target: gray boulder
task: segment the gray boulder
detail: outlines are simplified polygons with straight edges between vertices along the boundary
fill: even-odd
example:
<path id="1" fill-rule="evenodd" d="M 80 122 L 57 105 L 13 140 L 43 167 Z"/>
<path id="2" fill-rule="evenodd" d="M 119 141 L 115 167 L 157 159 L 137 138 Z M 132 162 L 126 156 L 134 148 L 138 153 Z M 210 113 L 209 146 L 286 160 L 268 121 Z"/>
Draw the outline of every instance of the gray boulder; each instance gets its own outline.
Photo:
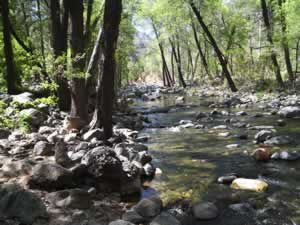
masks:
<path id="1" fill-rule="evenodd" d="M 277 160 L 283 160 L 292 161 L 300 159 L 300 153 L 296 151 L 291 152 L 285 151 L 281 151 L 283 152 L 277 152 L 273 154 L 272 154 L 271 158 Z"/>
<path id="2" fill-rule="evenodd" d="M 219 212 L 217 208 L 213 203 L 209 202 L 203 202 L 205 203 L 200 203 L 193 205 L 192 210 L 192 212 L 195 218 L 201 220 L 208 220 L 216 218 L 218 216 Z"/>
<path id="3" fill-rule="evenodd" d="M 9 130 L 4 129 L 0 129 L 0 139 L 7 139 L 11 133 Z"/>
<path id="4" fill-rule="evenodd" d="M 54 151 L 53 149 L 54 145 L 49 143 L 45 141 L 40 141 L 36 143 L 34 147 L 33 151 L 36 156 L 49 156 L 54 155 Z"/>
<path id="5" fill-rule="evenodd" d="M 28 108 L 30 109 L 25 109 L 20 112 L 20 116 L 25 117 L 27 122 L 33 126 L 38 126 L 42 124 L 46 118 L 46 117 L 43 113 L 38 110 L 33 108 Z"/>
<path id="6" fill-rule="evenodd" d="M 104 134 L 103 130 L 99 129 L 93 129 L 95 130 L 91 130 L 87 132 L 83 135 L 83 140 L 86 141 L 90 141 L 95 138 L 99 140 L 102 140 L 104 138 Z"/>
<path id="7" fill-rule="evenodd" d="M 68 187 L 72 187 L 73 179 L 72 173 L 68 170 L 57 164 L 46 163 L 44 164 L 40 164 L 36 165 L 33 169 L 32 174 L 28 182 L 29 188 L 35 189 L 36 188 L 44 190 L 56 190 L 68 188 Z"/>
<path id="8" fill-rule="evenodd" d="M 254 138 L 257 144 L 258 143 L 262 143 L 266 141 L 268 139 L 273 137 L 273 131 L 269 130 L 263 130 L 259 131 L 258 133 L 256 133 Z"/>
<path id="9" fill-rule="evenodd" d="M 122 163 L 115 153 L 111 148 L 103 146 L 102 146 L 95 148 L 90 151 L 82 158 L 81 163 L 87 166 L 88 170 L 88 172 L 97 178 L 105 178 L 109 179 L 113 181 L 120 181 L 120 176 L 124 173 L 122 167 Z"/>
<path id="10" fill-rule="evenodd" d="M 280 117 L 290 118 L 299 117 L 300 115 L 300 107 L 296 106 L 286 106 L 288 107 L 284 107 L 278 111 L 278 115 L 282 116 Z"/>
<path id="11" fill-rule="evenodd" d="M 151 225 L 181 225 L 181 224 L 175 217 L 168 213 L 164 212 L 162 213 L 153 220 L 150 224 Z"/>
<path id="12" fill-rule="evenodd" d="M 159 215 L 162 209 L 162 202 L 160 198 L 156 196 L 148 199 L 143 199 L 132 209 L 136 212 L 141 216 L 147 218 L 147 219 L 157 217 L 155 216 Z"/>
<path id="13" fill-rule="evenodd" d="M 127 221 L 121 220 L 115 220 L 117 221 L 113 221 L 108 224 L 110 225 L 135 225 L 132 223 Z"/>
<path id="14" fill-rule="evenodd" d="M 13 97 L 12 95 L 13 101 L 23 104 L 29 103 L 33 101 L 33 97 L 34 97 L 32 93 L 26 92 L 16 95 L 13 95 Z"/>
<path id="15" fill-rule="evenodd" d="M 47 218 L 47 213 L 46 208 L 42 201 L 34 194 L 31 192 L 26 191 L 17 186 L 13 184 L 2 184 L 0 187 L 0 218 L 13 219 L 17 219 L 20 223 L 25 224 L 30 224 L 34 223 L 37 219 L 42 218 Z"/>
<path id="16" fill-rule="evenodd" d="M 278 146 L 283 145 L 287 145 L 291 143 L 292 142 L 290 138 L 287 136 L 276 136 L 274 137 L 273 137 L 264 142 L 265 144 L 270 145 L 276 145 Z"/>
<path id="17" fill-rule="evenodd" d="M 134 224 L 142 224 L 146 222 L 146 219 L 138 214 L 138 213 L 133 210 L 128 210 L 130 211 L 125 212 L 122 217 L 122 220 L 130 222 Z"/>

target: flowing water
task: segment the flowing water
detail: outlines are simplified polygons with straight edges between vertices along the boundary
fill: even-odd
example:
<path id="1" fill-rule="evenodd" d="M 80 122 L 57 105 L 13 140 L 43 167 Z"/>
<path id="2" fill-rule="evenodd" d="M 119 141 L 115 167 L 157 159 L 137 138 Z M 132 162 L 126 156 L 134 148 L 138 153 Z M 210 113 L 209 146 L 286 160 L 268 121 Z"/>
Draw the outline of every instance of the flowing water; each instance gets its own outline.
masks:
<path id="1" fill-rule="evenodd" d="M 170 202 L 175 202 L 179 199 L 187 199 L 193 202 L 202 201 L 211 201 L 217 204 L 221 212 L 219 218 L 213 221 L 202 222 L 198 224 L 226 224 L 230 225 L 255 224 L 300 224 L 300 161 L 280 161 L 256 162 L 248 154 L 257 147 L 253 142 L 254 135 L 257 131 L 244 128 L 233 128 L 223 121 L 228 118 L 234 118 L 252 125 L 276 125 L 277 116 L 265 115 L 260 118 L 253 118 L 254 114 L 262 111 L 256 107 L 244 109 L 248 114 L 247 116 L 220 116 L 211 121 L 204 123 L 208 128 L 204 129 L 169 129 L 181 120 L 195 120 L 196 112 L 207 112 L 213 110 L 207 107 L 213 99 L 205 99 L 197 97 L 187 97 L 186 104 L 173 112 L 153 114 L 148 115 L 150 121 L 165 128 L 147 128 L 142 133 L 150 136 L 148 146 L 155 159 L 154 164 L 162 170 L 163 174 L 152 182 L 150 190 L 155 189 L 161 196 L 165 203 Z M 217 178 L 224 175 L 233 173 L 245 178 L 259 178 L 264 180 L 270 185 L 266 193 L 258 193 L 234 190 L 226 185 L 217 184 Z M 276 127 L 277 133 L 290 136 L 294 141 L 292 145 L 272 148 L 274 151 L 281 150 L 295 150 L 300 151 L 300 120 L 287 120 L 287 127 Z M 175 106 L 176 95 L 166 95 L 160 100 L 153 102 L 137 102 L 135 108 L 142 111 L 151 107 Z M 249 207 L 243 207 L 236 210 L 229 210 L 230 204 L 246 203 Z M 227 124 L 230 130 L 214 130 L 210 127 Z M 248 133 L 248 140 L 240 140 L 236 135 Z M 219 137 L 218 133 L 230 131 L 230 137 Z M 230 144 L 239 144 L 240 148 L 232 149 L 225 148 Z M 232 114 L 236 111 L 232 109 Z"/>

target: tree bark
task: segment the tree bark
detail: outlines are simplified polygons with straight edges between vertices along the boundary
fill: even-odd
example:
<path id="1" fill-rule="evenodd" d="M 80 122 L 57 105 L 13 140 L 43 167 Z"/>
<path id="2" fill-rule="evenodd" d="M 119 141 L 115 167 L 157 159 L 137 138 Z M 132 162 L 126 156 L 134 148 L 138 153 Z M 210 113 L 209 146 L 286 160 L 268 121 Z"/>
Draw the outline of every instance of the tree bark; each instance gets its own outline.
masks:
<path id="1" fill-rule="evenodd" d="M 277 55 L 273 48 L 274 48 L 273 38 L 273 34 L 271 25 L 270 21 L 268 8 L 265 0 L 261 0 L 261 5 L 262 13 L 264 21 L 267 31 L 267 38 L 270 44 L 272 49 L 271 52 L 271 58 L 273 65 L 275 69 L 275 74 L 278 85 L 282 88 L 284 88 L 284 84 L 282 78 L 279 64 L 277 60 Z"/>
<path id="2" fill-rule="evenodd" d="M 61 18 L 61 9 L 60 4 L 58 0 L 50 0 L 50 9 L 51 31 L 51 42 L 53 50 L 54 55 L 56 59 L 59 57 L 65 57 L 67 49 L 67 36 L 69 17 L 69 0 L 63 0 L 63 10 L 62 21 Z M 58 86 L 57 90 L 58 102 L 59 108 L 64 111 L 68 111 L 70 109 L 71 101 L 71 95 L 67 79 L 64 76 L 63 70 L 54 75 L 55 79 Z M 57 66 L 62 66 L 61 64 Z"/>
<path id="3" fill-rule="evenodd" d="M 292 65 L 290 58 L 290 52 L 288 42 L 286 35 L 287 27 L 285 14 L 283 10 L 282 4 L 285 3 L 285 0 L 278 0 L 278 4 L 280 9 L 280 16 L 282 32 L 282 47 L 284 51 L 284 57 L 286 65 L 287 72 L 288 72 L 289 81 L 292 85 L 294 82 L 294 77 Z"/>
<path id="4" fill-rule="evenodd" d="M 102 99 L 101 103 L 104 133 L 106 140 L 113 136 L 112 123 L 112 119 L 114 96 L 114 84 L 116 69 L 116 64 L 115 55 L 119 33 L 119 27 L 121 19 L 122 9 L 122 0 L 106 0 L 105 2 L 103 30 L 104 34 L 104 62 L 103 66 L 102 87 Z"/>
<path id="5" fill-rule="evenodd" d="M 174 55 L 175 62 L 177 66 L 178 76 L 180 83 L 185 89 L 186 85 L 186 84 L 184 80 L 182 70 L 181 65 L 180 48 L 178 43 L 177 47 L 174 42 L 170 39 L 169 40 L 169 41 L 171 45 L 172 51 Z"/>
<path id="6" fill-rule="evenodd" d="M 84 51 L 84 36 L 83 13 L 84 9 L 82 0 L 73 0 L 69 7 L 70 11 L 71 27 L 71 49 L 72 67 L 73 77 L 71 81 L 71 105 L 70 118 L 81 122 L 73 126 L 71 122 L 71 127 L 79 130 L 88 123 L 87 99 L 87 95 L 85 85 L 85 78 L 83 77 L 84 71 L 85 62 Z"/>
<path id="7" fill-rule="evenodd" d="M 210 42 L 213 47 L 215 52 L 222 67 L 223 73 L 227 80 L 229 86 L 232 92 L 236 92 L 238 90 L 235 85 L 234 81 L 233 81 L 230 73 L 228 69 L 226 61 L 222 52 L 217 44 L 217 43 L 207 26 L 204 21 L 199 11 L 194 4 L 193 0 L 190 0 L 190 5 L 200 25 L 207 36 Z"/>
<path id="8" fill-rule="evenodd" d="M 0 4 L 0 8 L 2 17 L 3 33 L 4 45 L 4 49 L 6 64 L 6 77 L 5 75 L 7 86 L 7 92 L 10 94 L 14 94 L 18 93 L 17 86 L 17 81 L 18 81 L 14 59 L 13 50 L 11 40 L 11 34 L 9 22 L 9 5 L 8 0 L 1 0 Z"/>

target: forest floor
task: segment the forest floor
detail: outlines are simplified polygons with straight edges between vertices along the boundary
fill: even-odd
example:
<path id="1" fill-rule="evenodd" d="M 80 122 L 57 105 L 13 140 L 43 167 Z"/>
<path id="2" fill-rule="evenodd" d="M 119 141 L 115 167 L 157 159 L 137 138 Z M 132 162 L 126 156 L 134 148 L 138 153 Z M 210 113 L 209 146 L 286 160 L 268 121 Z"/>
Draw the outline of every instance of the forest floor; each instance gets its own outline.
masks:
<path id="1" fill-rule="evenodd" d="M 0 129 L 0 224 L 10 224 L 93 225 L 106 224 L 122 218 L 135 224 L 149 224 L 154 220 L 153 224 L 216 224 L 241 224 L 241 220 L 230 220 L 232 213 L 254 217 L 248 224 L 274 224 L 280 221 L 286 224 L 299 223 L 300 203 L 291 196 L 300 196 L 299 183 L 288 180 L 287 184 L 292 190 L 283 188 L 271 179 L 274 174 L 281 179 L 280 169 L 292 179 L 299 173 L 299 167 L 292 162 L 300 158 L 298 135 L 299 137 L 300 95 L 296 93 L 269 93 L 265 94 L 243 91 L 236 93 L 231 93 L 223 89 L 206 86 L 184 90 L 180 88 L 164 88 L 153 85 L 131 85 L 121 93 L 117 111 L 114 117 L 114 137 L 103 142 L 103 131 L 99 129 L 89 131 L 67 132 L 66 114 L 42 102 L 34 107 L 28 103 L 34 101 L 30 92 L 15 96 L 0 95 L 1 100 L 8 106 L 3 113 L 12 120 L 25 115 L 31 131 L 27 133 L 16 130 Z M 229 200 L 216 196 L 215 184 L 227 191 L 216 191 L 226 195 L 231 188 L 225 185 L 216 184 L 217 175 L 224 176 L 233 175 L 239 177 L 264 180 L 269 186 L 269 192 L 254 197 L 243 192 L 229 192 L 233 197 Z M 141 191 L 142 184 L 145 178 L 151 178 L 155 173 L 161 177 L 154 180 L 153 185 L 158 191 L 148 187 L 142 193 L 142 199 L 134 206 L 124 198 Z M 206 155 L 195 142 L 202 142 L 210 146 L 207 151 L 223 147 L 222 155 Z M 197 189 L 199 179 L 206 188 L 198 186 L 202 192 L 189 193 L 189 189 Z M 292 194 L 286 198 L 291 200 L 291 204 L 285 207 L 277 207 L 286 204 L 285 197 L 287 189 Z M 215 199 L 202 197 L 210 187 Z M 276 167 L 275 159 L 289 162 L 283 167 Z M 208 168 L 219 164 L 220 169 L 212 174 Z M 255 164 L 251 156 L 253 152 L 255 160 L 271 162 Z M 13 103 L 18 102 L 19 112 L 14 112 Z M 235 168 L 227 164 L 233 164 L 236 159 L 241 164 Z M 270 206 L 260 197 L 277 203 Z M 216 160 L 216 157 L 223 158 L 212 165 L 207 162 Z M 194 185 L 188 185 L 193 181 L 183 177 L 192 177 L 195 181 Z M 280 186 L 284 192 L 276 199 Z M 207 134 L 212 135 L 207 139 L 199 139 L 199 135 L 207 138 Z M 281 213 L 287 220 L 275 216 Z M 176 149 L 176 154 L 171 154 L 170 149 Z M 129 224 L 122 221 L 111 224 Z M 186 167 L 194 164 L 205 166 Z M 198 152 L 188 151 L 194 147 Z M 195 203 L 202 200 L 207 200 L 201 204 Z M 230 159 L 225 165 L 223 159 Z M 256 204 L 249 204 L 253 198 Z M 203 218 L 214 220 L 204 222 Z M 261 146 L 262 151 L 254 151 Z M 186 161 L 179 161 L 180 156 Z M 258 207 L 262 204 L 267 207 Z M 253 120 L 261 122 L 256 124 Z M 208 171 L 205 176 L 203 171 Z"/>

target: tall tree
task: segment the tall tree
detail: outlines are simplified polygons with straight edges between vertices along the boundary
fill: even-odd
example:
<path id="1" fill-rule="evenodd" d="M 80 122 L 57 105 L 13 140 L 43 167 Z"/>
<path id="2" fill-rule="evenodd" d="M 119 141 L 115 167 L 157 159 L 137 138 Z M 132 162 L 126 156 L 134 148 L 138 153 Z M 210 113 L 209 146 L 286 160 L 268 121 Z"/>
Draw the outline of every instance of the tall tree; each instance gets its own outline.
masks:
<path id="1" fill-rule="evenodd" d="M 294 75 L 291 61 L 290 56 L 290 51 L 288 43 L 287 34 L 287 29 L 286 14 L 284 9 L 283 4 L 285 4 L 285 0 L 278 0 L 279 9 L 280 13 L 280 18 L 282 31 L 282 35 L 281 42 L 284 53 L 284 57 L 286 65 L 287 72 L 288 72 L 289 81 L 292 85 L 294 82 Z"/>
<path id="2" fill-rule="evenodd" d="M 3 30 L 4 48 L 5 57 L 6 63 L 6 72 L 7 92 L 10 94 L 15 94 L 18 92 L 17 87 L 17 76 L 16 69 L 14 61 L 14 57 L 12 45 L 11 40 L 11 33 L 9 19 L 9 4 L 8 0 L 1 0 L 0 4 L 0 8 L 2 17 Z"/>
<path id="3" fill-rule="evenodd" d="M 110 138 L 113 134 L 112 127 L 112 118 L 114 95 L 114 85 L 116 69 L 116 62 L 115 55 L 119 33 L 119 27 L 121 19 L 122 9 L 122 0 L 105 0 L 104 19 L 103 29 L 104 35 L 104 62 L 103 66 L 102 87 L 102 112 L 104 133 L 106 138 Z"/>
<path id="4" fill-rule="evenodd" d="M 66 57 L 67 47 L 68 46 L 67 41 L 68 30 L 69 18 L 69 0 L 63 0 L 63 6 L 61 7 L 59 0 L 50 0 L 50 4 L 51 36 L 51 42 L 53 50 L 54 56 L 57 59 Z M 58 86 L 57 92 L 58 98 L 58 104 L 60 109 L 66 111 L 70 109 L 71 101 L 71 96 L 70 91 L 66 77 L 64 77 L 64 72 L 65 66 L 60 65 L 61 69 L 55 74 L 55 80 Z M 59 60 L 59 63 L 66 63 Z M 61 14 L 62 11 L 62 16 Z"/>
<path id="5" fill-rule="evenodd" d="M 189 3 L 199 23 L 209 40 L 215 52 L 222 67 L 223 73 L 226 78 L 228 83 L 231 90 L 231 91 L 235 92 L 238 90 L 237 89 L 234 82 L 228 69 L 226 60 L 215 39 L 211 33 L 209 29 L 205 23 L 200 13 L 200 12 L 195 5 L 193 0 L 189 0 L 191 1 Z"/>
<path id="6" fill-rule="evenodd" d="M 278 85 L 282 88 L 284 87 L 284 84 L 282 79 L 280 67 L 277 59 L 277 55 L 275 50 L 274 49 L 273 34 L 272 27 L 270 22 L 269 13 L 270 15 L 269 10 L 267 5 L 266 0 L 261 0 L 261 5 L 262 13 L 264 21 L 267 31 L 267 39 L 271 46 L 271 59 L 275 70 L 275 74 Z"/>
<path id="7" fill-rule="evenodd" d="M 88 123 L 87 97 L 87 91 L 85 85 L 85 76 L 84 70 L 85 64 L 84 41 L 84 21 L 83 17 L 84 9 L 82 0 L 73 0 L 69 7 L 70 16 L 71 22 L 71 38 L 70 43 L 71 51 L 72 69 L 73 77 L 71 81 L 71 109 L 70 113 L 71 125 L 72 128 L 80 129 Z"/>

